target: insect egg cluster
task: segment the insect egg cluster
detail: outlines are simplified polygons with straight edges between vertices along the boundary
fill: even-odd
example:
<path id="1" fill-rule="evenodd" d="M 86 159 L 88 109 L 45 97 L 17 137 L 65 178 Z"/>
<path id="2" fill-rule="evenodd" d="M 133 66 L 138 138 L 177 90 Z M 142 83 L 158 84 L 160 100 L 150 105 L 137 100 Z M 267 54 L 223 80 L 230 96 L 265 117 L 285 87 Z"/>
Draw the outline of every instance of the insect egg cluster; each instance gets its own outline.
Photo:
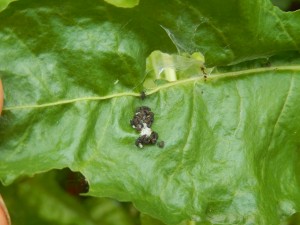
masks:
<path id="1" fill-rule="evenodd" d="M 133 118 L 130 122 L 133 128 L 140 132 L 145 126 L 149 128 L 151 128 L 152 124 L 154 121 L 154 114 L 149 107 L 145 106 L 143 106 L 137 108 L 135 114 Z"/>
<path id="2" fill-rule="evenodd" d="M 131 126 L 139 132 L 140 132 L 140 137 L 136 139 L 135 143 L 137 147 L 143 148 L 144 145 L 151 145 L 156 144 L 156 143 L 158 139 L 158 134 L 154 131 L 151 130 L 151 127 L 154 121 L 154 114 L 149 107 L 145 106 L 142 106 L 137 108 L 135 114 L 133 118 L 130 122 Z"/>

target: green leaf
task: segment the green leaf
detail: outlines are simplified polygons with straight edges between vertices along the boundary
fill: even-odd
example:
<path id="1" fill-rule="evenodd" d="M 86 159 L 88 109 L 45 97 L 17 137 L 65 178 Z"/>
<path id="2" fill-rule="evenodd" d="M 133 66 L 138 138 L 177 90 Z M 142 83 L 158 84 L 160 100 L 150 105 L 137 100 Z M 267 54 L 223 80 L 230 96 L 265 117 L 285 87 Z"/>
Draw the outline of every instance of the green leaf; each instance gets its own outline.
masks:
<path id="1" fill-rule="evenodd" d="M 141 221 L 141 225 L 165 225 L 165 224 L 158 220 L 150 216 L 145 214 L 141 214 L 140 219 Z M 183 221 L 179 224 L 176 225 L 211 225 L 211 223 L 207 221 L 198 222 L 192 221 Z"/>
<path id="2" fill-rule="evenodd" d="M 126 211 L 126 207 L 122 206 L 122 203 L 118 202 L 117 201 L 105 198 L 88 198 L 88 200 L 84 203 L 87 211 L 90 212 L 91 217 L 92 217 L 96 224 L 113 225 L 134 225 L 138 223 L 139 221 L 137 216 L 134 214 L 130 213 Z M 131 210 L 137 213 L 137 210 L 132 207 Z M 135 219 L 134 221 L 134 217 L 137 217 Z"/>
<path id="3" fill-rule="evenodd" d="M 188 78 L 192 74 L 195 76 L 199 76 L 204 71 L 200 70 L 205 68 L 203 55 L 200 53 L 195 53 L 192 55 L 171 55 L 163 53 L 159 51 L 153 51 L 147 60 L 146 72 L 147 74 L 147 79 L 155 80 L 156 79 L 164 79 L 168 81 L 174 81 L 186 78 L 185 76 L 188 75 Z"/>
<path id="4" fill-rule="evenodd" d="M 105 1 L 118 7 L 129 8 L 131 8 L 139 4 L 139 0 L 105 0 Z"/>
<path id="5" fill-rule="evenodd" d="M 145 214 L 141 214 L 141 225 L 166 225 L 160 221 L 153 218 Z"/>
<path id="6" fill-rule="evenodd" d="M 1 193 L 4 198 L 12 220 L 12 224 L 22 224 L 26 225 L 28 224 L 32 225 L 39 224 L 57 224 L 61 225 L 72 224 L 84 224 L 91 225 L 96 224 L 90 218 L 88 211 L 86 211 L 80 202 L 69 195 L 61 189 L 55 179 L 56 173 L 52 172 L 45 175 L 35 177 L 34 179 L 24 179 L 8 187 L 0 187 Z"/>
<path id="7" fill-rule="evenodd" d="M 90 184 L 90 195 L 112 197 L 124 201 L 133 201 L 138 209 L 168 224 L 179 224 L 182 220 L 215 224 L 279 224 L 300 209 L 299 151 L 300 145 L 300 57 L 298 53 L 281 54 L 285 50 L 299 50 L 299 12 L 285 13 L 273 7 L 269 1 L 244 1 L 238 4 L 234 1 L 177 1 L 171 4 L 167 1 L 143 1 L 134 9 L 121 9 L 95 0 L 79 1 L 47 1 L 23 0 L 14 3 L 0 14 L 0 66 L 5 92 L 5 106 L 3 115 L 0 119 L 0 179 L 6 186 L 22 175 L 31 175 L 52 169 L 68 167 L 85 175 Z M 149 146 L 139 150 L 134 143 L 139 134 L 128 124 L 135 112 L 135 108 L 142 105 L 148 105 L 156 115 L 152 129 L 159 133 L 159 139 L 165 141 L 165 147 Z M 177 79 L 172 82 L 154 80 L 153 74 L 145 73 L 146 58 L 152 51 L 173 52 L 177 48 L 181 53 L 172 57 Z M 203 74 L 197 74 L 193 63 L 192 70 L 180 67 L 186 62 L 186 56 L 195 52 L 202 52 L 208 65 L 217 66 L 205 80 Z M 147 91 L 148 96 L 144 102 L 139 97 L 145 78 L 151 78 L 154 84 Z M 153 63 L 163 68 L 169 67 L 159 61 Z M 258 60 L 273 54 L 279 55 L 266 60 Z M 226 64 L 242 63 L 232 66 Z"/>
<path id="8" fill-rule="evenodd" d="M 80 197 L 71 195 L 62 188 L 76 188 L 76 179 L 73 180 L 68 178 L 69 172 L 61 171 L 52 171 L 47 173 L 30 178 L 23 179 L 8 187 L 4 187 L 0 186 L 1 193 L 4 197 L 12 218 L 12 223 L 16 225 L 20 224 L 24 225 L 43 224 L 57 224 L 61 225 L 70 224 L 81 224 L 92 225 L 96 224 L 111 225 L 131 225 L 135 224 L 132 216 L 127 213 L 124 206 L 120 203 L 114 200 L 103 198 Z"/>
<path id="9" fill-rule="evenodd" d="M 279 8 L 283 10 L 287 10 L 291 4 L 292 2 L 292 0 L 281 1 L 279 0 L 271 0 L 271 1 L 274 5 L 279 7 Z"/>
<path id="10" fill-rule="evenodd" d="M 283 12 L 278 8 L 273 6 L 269 0 L 246 0 L 242 1 L 228 0 L 226 2 L 217 0 L 205 1 L 176 1 L 171 4 L 167 1 L 155 0 L 157 1 L 142 1 L 140 5 L 146 11 L 151 8 L 153 9 L 148 16 L 158 23 L 167 33 L 179 52 L 202 52 L 210 66 L 231 64 L 247 60 L 255 59 L 261 57 L 266 57 L 289 50 L 299 50 L 300 42 L 300 25 L 298 21 L 300 20 L 300 11 L 290 12 L 289 13 Z"/>
<path id="11" fill-rule="evenodd" d="M 16 1 L 14 0 L 0 0 L 0 12 L 6 8 L 10 2 Z"/>

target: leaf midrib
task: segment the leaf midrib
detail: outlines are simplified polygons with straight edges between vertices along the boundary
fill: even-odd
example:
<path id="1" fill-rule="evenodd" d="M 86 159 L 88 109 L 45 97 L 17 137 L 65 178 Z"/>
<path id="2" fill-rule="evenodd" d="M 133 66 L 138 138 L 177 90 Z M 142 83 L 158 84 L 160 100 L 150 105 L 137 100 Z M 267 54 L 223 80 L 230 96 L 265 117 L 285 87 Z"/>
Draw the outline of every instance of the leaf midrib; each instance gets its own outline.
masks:
<path id="1" fill-rule="evenodd" d="M 268 67 L 243 70 L 239 71 L 222 73 L 216 74 L 210 74 L 206 79 L 202 75 L 195 77 L 179 80 L 162 85 L 147 92 L 147 95 L 150 95 L 165 89 L 175 86 L 181 85 L 192 82 L 196 82 L 200 81 L 204 82 L 215 81 L 219 79 L 230 78 L 242 76 L 267 72 L 272 71 L 294 71 L 292 72 L 299 71 L 300 73 L 300 65 L 295 65 L 291 66 L 286 66 Z M 88 96 L 71 99 L 69 99 L 41 104 L 24 105 L 10 106 L 3 107 L 3 111 L 22 110 L 32 109 L 43 108 L 61 105 L 74 103 L 84 101 L 95 101 L 106 100 L 121 97 L 130 96 L 135 97 L 139 97 L 141 93 L 129 92 L 122 93 L 118 93 L 104 96 Z"/>

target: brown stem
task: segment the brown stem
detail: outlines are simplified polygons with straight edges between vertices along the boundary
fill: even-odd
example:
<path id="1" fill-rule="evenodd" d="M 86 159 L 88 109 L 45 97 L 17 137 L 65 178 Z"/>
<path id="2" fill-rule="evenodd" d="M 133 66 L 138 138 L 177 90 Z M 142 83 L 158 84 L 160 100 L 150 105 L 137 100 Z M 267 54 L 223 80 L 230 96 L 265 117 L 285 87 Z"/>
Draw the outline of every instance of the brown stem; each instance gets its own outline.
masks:
<path id="1" fill-rule="evenodd" d="M 11 222 L 10 217 L 8 213 L 8 211 L 2 198 L 0 194 L 0 225 L 11 225 Z"/>

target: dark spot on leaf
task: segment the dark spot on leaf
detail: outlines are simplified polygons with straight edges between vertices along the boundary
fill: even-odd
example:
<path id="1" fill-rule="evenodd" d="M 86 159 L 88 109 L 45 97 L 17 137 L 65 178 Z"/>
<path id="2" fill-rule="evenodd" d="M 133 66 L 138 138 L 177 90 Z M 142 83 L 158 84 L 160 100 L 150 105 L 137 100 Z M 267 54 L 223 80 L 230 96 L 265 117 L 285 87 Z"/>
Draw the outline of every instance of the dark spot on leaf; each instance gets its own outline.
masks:
<path id="1" fill-rule="evenodd" d="M 163 148 L 164 148 L 165 143 L 163 142 L 165 141 L 162 141 L 158 142 L 158 147 Z"/>
<path id="2" fill-rule="evenodd" d="M 87 193 L 89 190 L 89 185 L 85 177 L 79 172 L 74 172 L 68 169 L 68 170 L 65 171 L 65 175 L 63 180 L 61 180 L 61 184 L 63 189 L 71 195 L 76 196 L 77 196 L 82 193 Z"/>
<path id="3" fill-rule="evenodd" d="M 140 96 L 143 101 L 146 97 L 146 95 L 145 91 L 141 91 Z"/>

